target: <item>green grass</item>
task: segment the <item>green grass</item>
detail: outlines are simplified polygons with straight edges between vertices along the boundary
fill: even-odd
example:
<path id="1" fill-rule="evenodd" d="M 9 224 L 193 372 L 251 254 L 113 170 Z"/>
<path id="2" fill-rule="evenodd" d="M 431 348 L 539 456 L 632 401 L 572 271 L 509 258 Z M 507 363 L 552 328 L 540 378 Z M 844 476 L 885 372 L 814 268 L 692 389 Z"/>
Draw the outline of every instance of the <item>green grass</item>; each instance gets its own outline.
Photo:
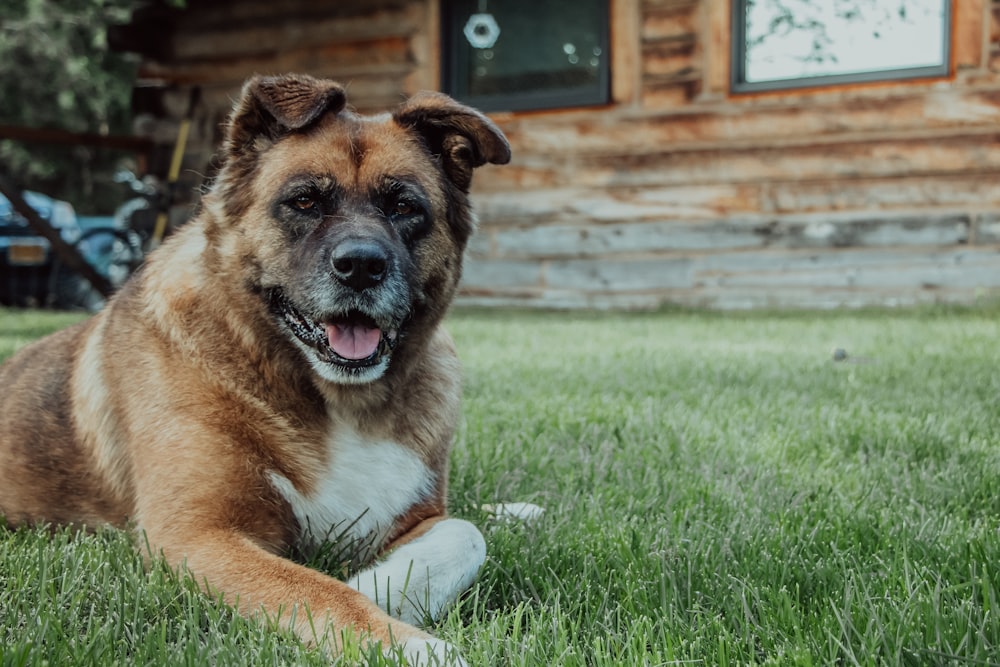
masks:
<path id="1" fill-rule="evenodd" d="M 486 533 L 490 557 L 475 587 L 434 631 L 460 646 L 470 665 L 1000 665 L 1000 308 L 888 312 L 733 314 L 678 312 L 627 316 L 459 312 L 449 322 L 466 366 L 465 412 L 454 452 L 450 491 L 453 513 L 474 520 Z M 9 665 L 325 664 L 325 658 L 286 637 L 243 621 L 159 565 L 146 572 L 125 536 L 112 530 L 88 537 L 23 530 L 0 534 L 0 664 Z M 47 329 L 66 324 L 65 316 L 0 311 L 0 356 Z M 493 524 L 476 508 L 500 500 L 532 500 L 548 510 L 535 525 Z M 833 362 L 831 350 L 847 349 L 848 361 Z"/>

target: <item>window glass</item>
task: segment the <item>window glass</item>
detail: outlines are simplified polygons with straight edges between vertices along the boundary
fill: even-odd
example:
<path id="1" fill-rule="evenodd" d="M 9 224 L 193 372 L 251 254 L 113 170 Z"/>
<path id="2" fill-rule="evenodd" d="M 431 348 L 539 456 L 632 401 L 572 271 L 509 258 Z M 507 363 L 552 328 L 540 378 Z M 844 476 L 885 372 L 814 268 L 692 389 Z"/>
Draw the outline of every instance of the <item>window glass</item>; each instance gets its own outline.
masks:
<path id="1" fill-rule="evenodd" d="M 460 99 L 486 110 L 515 110 L 549 108 L 605 103 L 608 99 L 608 0 L 456 0 L 443 3 L 444 30 L 446 50 L 443 81 L 447 92 Z"/>
<path id="2" fill-rule="evenodd" d="M 941 76 L 948 74 L 950 0 L 739 0 L 733 0 L 733 88 L 737 91 L 767 90 L 864 81 Z"/>

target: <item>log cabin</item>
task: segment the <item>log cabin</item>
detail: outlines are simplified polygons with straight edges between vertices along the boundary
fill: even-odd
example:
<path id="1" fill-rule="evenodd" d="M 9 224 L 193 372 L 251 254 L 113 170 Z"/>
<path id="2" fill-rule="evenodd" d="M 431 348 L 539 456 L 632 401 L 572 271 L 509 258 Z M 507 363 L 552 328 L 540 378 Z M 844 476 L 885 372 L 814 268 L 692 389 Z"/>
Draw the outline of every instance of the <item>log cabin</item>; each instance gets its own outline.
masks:
<path id="1" fill-rule="evenodd" d="M 220 140 L 220 126 L 243 79 L 251 73 L 306 72 L 344 82 L 351 105 L 364 112 L 388 109 L 419 89 L 441 90 L 488 112 L 509 136 L 515 157 L 509 166 L 483 168 L 473 186 L 480 231 L 470 246 L 460 299 L 463 304 L 564 308 L 651 309 L 671 304 L 722 309 L 972 303 L 1000 295 L 1000 2 L 978 0 L 857 0 L 853 3 L 755 0 L 199 0 L 180 7 L 153 1 L 110 34 L 115 48 L 140 54 L 142 60 L 134 97 L 138 129 L 169 152 L 182 121 L 190 121 L 179 191 L 193 195 L 213 170 L 211 157 Z M 838 14 L 810 15 L 816 7 L 842 7 Z"/>

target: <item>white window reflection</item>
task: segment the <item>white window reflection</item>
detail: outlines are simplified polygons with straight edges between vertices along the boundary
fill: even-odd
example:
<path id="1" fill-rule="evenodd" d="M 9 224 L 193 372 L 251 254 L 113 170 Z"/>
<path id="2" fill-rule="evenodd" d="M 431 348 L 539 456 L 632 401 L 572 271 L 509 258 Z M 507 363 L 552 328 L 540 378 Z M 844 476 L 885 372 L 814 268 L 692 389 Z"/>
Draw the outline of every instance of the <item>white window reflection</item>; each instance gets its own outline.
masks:
<path id="1" fill-rule="evenodd" d="M 945 75 L 948 70 L 950 0 L 734 0 L 734 87 L 738 90 L 773 89 L 844 82 Z"/>

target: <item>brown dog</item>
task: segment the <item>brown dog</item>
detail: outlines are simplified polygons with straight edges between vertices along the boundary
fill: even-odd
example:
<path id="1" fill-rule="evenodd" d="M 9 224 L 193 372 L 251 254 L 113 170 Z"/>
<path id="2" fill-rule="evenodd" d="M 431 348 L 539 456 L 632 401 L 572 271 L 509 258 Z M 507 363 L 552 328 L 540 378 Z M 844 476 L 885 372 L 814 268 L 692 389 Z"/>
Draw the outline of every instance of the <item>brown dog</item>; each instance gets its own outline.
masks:
<path id="1" fill-rule="evenodd" d="M 459 408 L 459 367 L 451 340 L 440 324 L 460 279 L 463 251 L 473 229 L 467 193 L 474 167 L 509 161 L 509 143 L 489 119 L 441 94 L 420 94 L 384 116 L 365 117 L 346 111 L 344 90 L 336 83 L 295 75 L 249 80 L 228 123 L 222 168 L 197 217 L 169 240 L 97 317 L 24 348 L 0 369 L 0 513 L 9 522 L 137 525 L 152 547 L 251 616 L 263 613 L 309 640 L 336 647 L 340 631 L 350 628 L 385 647 L 396 641 L 413 663 L 453 655 L 453 649 L 412 626 L 427 617 L 436 618 L 474 579 L 485 557 L 484 540 L 475 525 L 445 516 L 449 448 Z M 361 561 L 381 558 L 344 583 L 284 558 L 291 544 L 331 536 L 352 542 Z"/>

